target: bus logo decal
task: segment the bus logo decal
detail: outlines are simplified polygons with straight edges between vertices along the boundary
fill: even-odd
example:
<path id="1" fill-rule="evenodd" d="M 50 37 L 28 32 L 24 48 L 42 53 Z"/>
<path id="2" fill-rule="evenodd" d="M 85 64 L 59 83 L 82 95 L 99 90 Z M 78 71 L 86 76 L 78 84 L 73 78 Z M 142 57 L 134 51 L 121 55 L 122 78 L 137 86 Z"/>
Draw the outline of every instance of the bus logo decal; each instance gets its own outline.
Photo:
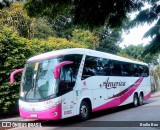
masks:
<path id="1" fill-rule="evenodd" d="M 84 81 L 83 84 L 83 86 L 86 86 L 86 81 Z"/>
<path id="2" fill-rule="evenodd" d="M 118 81 L 120 82 L 110 82 L 109 80 L 109 76 L 105 82 L 103 82 L 103 85 L 106 89 L 117 88 L 117 86 L 125 86 L 126 82 Z"/>

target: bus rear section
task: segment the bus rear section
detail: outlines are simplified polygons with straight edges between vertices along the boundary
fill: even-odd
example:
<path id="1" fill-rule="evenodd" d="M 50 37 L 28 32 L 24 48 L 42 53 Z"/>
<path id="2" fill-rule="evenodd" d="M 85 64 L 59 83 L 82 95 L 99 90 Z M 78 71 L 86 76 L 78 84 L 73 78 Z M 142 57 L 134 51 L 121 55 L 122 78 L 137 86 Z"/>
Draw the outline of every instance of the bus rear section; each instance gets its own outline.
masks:
<path id="1" fill-rule="evenodd" d="M 143 63 L 127 61 L 124 59 L 112 59 L 112 57 L 104 58 L 96 56 L 88 56 L 90 55 L 86 56 L 83 70 L 82 79 L 82 84 L 84 91 L 91 90 L 92 90 L 92 110 L 93 112 L 119 106 L 128 104 L 132 103 L 135 106 L 142 105 L 144 100 L 146 100 L 151 97 L 151 90 L 150 81 L 149 70 L 147 64 Z"/>

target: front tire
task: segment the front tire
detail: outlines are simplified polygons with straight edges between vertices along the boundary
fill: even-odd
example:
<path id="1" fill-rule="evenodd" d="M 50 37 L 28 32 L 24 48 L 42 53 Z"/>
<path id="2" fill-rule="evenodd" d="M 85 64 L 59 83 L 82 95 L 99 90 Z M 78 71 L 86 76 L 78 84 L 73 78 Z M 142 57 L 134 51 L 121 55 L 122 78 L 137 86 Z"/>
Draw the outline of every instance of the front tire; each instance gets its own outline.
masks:
<path id="1" fill-rule="evenodd" d="M 81 120 L 87 120 L 90 116 L 90 108 L 87 102 L 83 101 L 82 100 L 80 107 L 80 112 L 79 116 Z"/>

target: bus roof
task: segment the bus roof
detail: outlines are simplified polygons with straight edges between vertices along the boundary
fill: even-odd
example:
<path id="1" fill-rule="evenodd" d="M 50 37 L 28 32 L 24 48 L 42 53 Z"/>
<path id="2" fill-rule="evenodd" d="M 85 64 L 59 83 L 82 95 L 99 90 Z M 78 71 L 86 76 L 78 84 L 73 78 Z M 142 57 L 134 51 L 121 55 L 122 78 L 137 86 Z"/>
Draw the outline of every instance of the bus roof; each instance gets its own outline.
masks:
<path id="1" fill-rule="evenodd" d="M 79 54 L 92 56 L 104 58 L 115 60 L 127 62 L 134 63 L 138 64 L 147 65 L 146 63 L 142 62 L 140 62 L 129 59 L 115 55 L 107 53 L 102 52 L 89 49 L 81 48 L 69 48 L 71 49 L 66 49 L 53 51 L 45 53 L 32 57 L 28 59 L 28 62 L 38 61 L 46 59 L 50 59 L 55 57 L 64 55 L 69 54 Z"/>

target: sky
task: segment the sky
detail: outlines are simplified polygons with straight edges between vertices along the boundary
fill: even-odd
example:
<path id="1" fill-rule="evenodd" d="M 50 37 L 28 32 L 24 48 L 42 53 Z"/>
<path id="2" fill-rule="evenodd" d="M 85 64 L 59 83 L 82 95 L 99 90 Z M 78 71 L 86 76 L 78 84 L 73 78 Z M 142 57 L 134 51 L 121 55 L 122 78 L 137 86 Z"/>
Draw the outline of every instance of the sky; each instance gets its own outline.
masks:
<path id="1" fill-rule="evenodd" d="M 128 34 L 127 35 L 124 31 L 122 35 L 123 40 L 121 44 L 120 45 L 122 48 L 129 45 L 136 45 L 141 44 L 145 45 L 149 43 L 150 40 L 151 42 L 151 38 L 150 37 L 146 38 L 143 38 L 143 36 L 145 33 L 146 32 L 154 25 L 154 23 L 150 25 L 146 24 L 142 25 L 144 26 L 139 26 L 134 28 L 130 30 Z"/>
<path id="2" fill-rule="evenodd" d="M 125 46 L 132 45 L 144 44 L 143 45 L 149 44 L 149 41 L 151 41 L 151 38 L 150 37 L 146 38 L 143 38 L 143 36 L 145 33 L 146 32 L 156 23 L 156 21 L 154 22 L 153 23 L 149 25 L 146 23 L 142 26 L 140 25 L 137 27 L 135 27 L 129 30 L 129 33 L 127 33 L 123 32 L 122 36 L 123 40 L 121 44 L 120 43 L 120 47 L 124 48 Z M 134 12 L 136 13 L 132 13 L 130 16 L 131 20 L 135 18 L 138 13 L 139 12 Z M 145 7 L 141 8 L 144 9 L 145 9 L 151 6 L 147 4 L 146 3 Z"/>

